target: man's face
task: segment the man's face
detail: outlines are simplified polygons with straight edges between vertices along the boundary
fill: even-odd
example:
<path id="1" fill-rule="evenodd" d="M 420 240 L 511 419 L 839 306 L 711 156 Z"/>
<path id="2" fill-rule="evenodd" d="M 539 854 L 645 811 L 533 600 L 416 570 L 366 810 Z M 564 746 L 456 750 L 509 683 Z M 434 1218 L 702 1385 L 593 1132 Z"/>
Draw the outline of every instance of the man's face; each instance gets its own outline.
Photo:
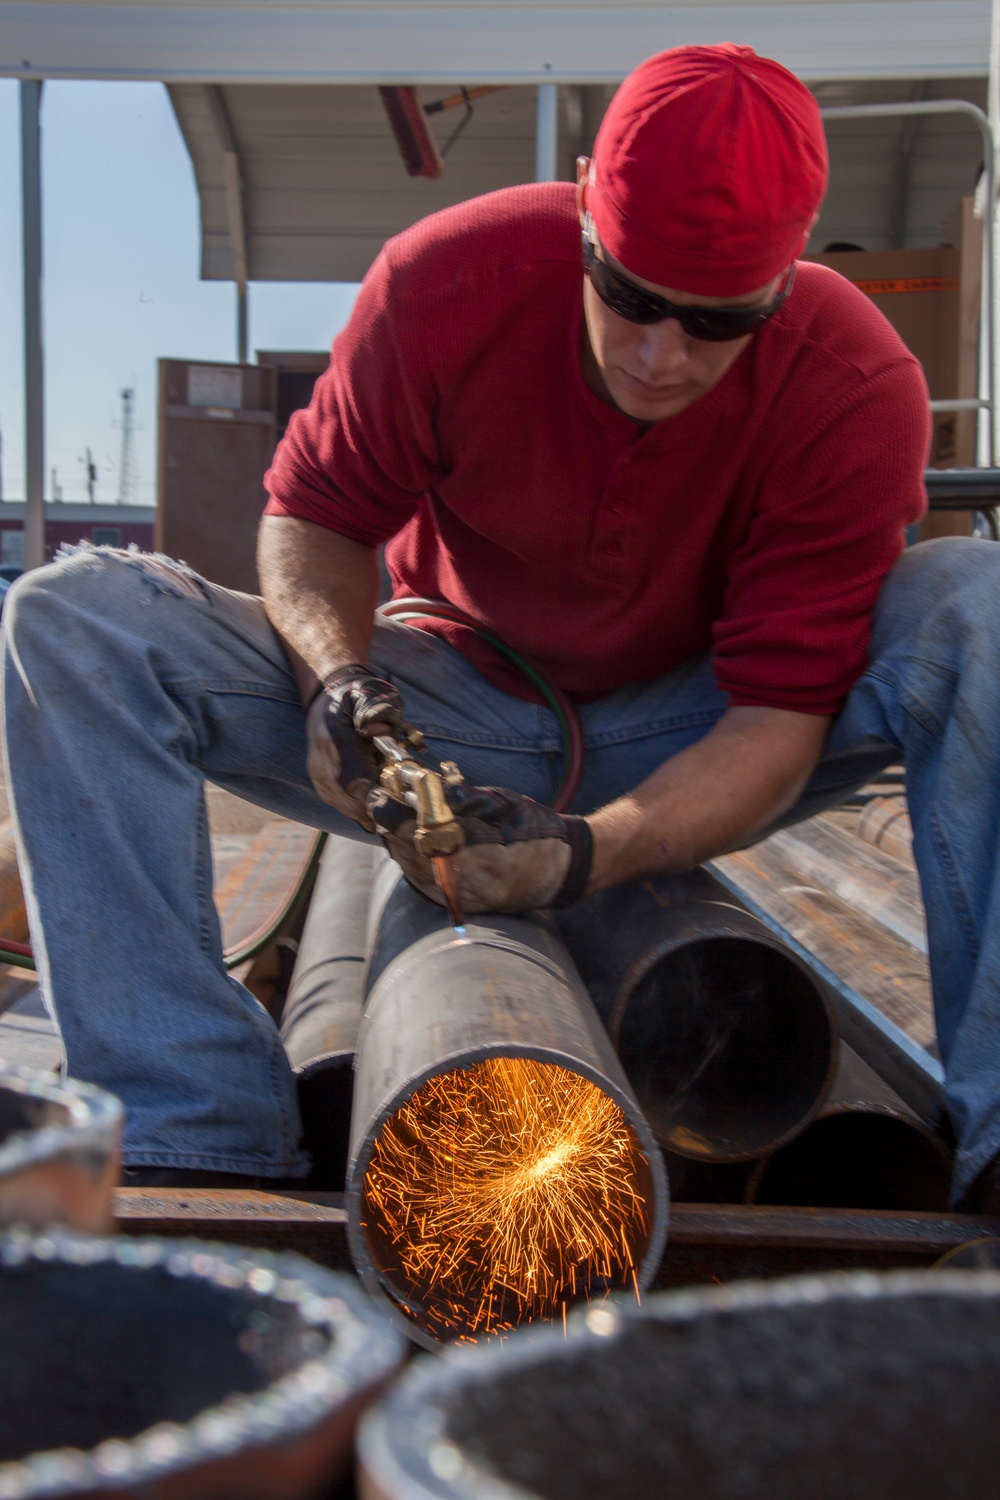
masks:
<path id="1" fill-rule="evenodd" d="M 582 350 L 585 376 L 593 392 L 638 422 L 652 423 L 677 415 L 708 392 L 724 377 L 753 335 L 723 342 L 708 342 L 690 338 L 673 317 L 654 324 L 635 324 L 621 317 L 605 305 L 587 277 L 584 281 L 584 306 L 587 343 Z M 782 280 L 781 276 L 747 296 L 736 298 L 712 298 L 654 284 L 632 274 L 597 243 L 597 253 L 611 268 L 642 289 L 661 296 L 678 305 L 745 307 L 766 304 L 773 300 Z M 582 157 L 578 163 L 578 203 L 582 227 L 585 216 L 585 185 L 590 160 Z"/>

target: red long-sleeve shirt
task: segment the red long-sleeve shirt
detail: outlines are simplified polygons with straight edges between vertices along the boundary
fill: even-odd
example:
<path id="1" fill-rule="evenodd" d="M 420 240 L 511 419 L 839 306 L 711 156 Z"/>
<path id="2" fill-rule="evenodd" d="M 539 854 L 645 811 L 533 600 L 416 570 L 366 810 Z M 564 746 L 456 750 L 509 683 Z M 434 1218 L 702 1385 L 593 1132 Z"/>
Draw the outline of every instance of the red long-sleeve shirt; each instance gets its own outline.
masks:
<path id="1" fill-rule="evenodd" d="M 862 293 L 827 268 L 802 263 L 789 301 L 748 344 L 719 384 L 680 414 L 645 430 L 589 392 L 581 371 L 582 272 L 572 185 L 559 183 L 507 189 L 436 214 L 388 243 L 373 266 L 308 409 L 294 416 L 267 478 L 270 514 L 301 516 L 370 546 L 384 542 L 395 593 L 444 598 L 463 608 L 516 649 L 532 656 L 570 693 L 589 697 L 662 674 L 711 646 L 717 680 L 732 702 L 832 714 L 864 666 L 876 594 L 903 544 L 903 528 L 922 514 L 929 420 L 923 372 L 887 322 Z M 506 690 L 525 695 L 524 681 L 493 649 L 462 628 L 430 623 Z"/>

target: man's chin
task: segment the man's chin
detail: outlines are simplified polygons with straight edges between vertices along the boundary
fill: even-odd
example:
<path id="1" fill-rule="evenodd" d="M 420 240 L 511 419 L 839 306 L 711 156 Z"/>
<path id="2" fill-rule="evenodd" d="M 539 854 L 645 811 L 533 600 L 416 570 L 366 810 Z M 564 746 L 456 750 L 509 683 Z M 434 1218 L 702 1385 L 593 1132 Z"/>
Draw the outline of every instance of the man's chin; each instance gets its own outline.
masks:
<path id="1" fill-rule="evenodd" d="M 667 390 L 641 389 L 638 382 L 630 380 L 618 379 L 608 383 L 614 402 L 623 413 L 634 420 L 645 422 L 655 422 L 677 415 L 696 400 L 700 392 L 688 383 Z"/>

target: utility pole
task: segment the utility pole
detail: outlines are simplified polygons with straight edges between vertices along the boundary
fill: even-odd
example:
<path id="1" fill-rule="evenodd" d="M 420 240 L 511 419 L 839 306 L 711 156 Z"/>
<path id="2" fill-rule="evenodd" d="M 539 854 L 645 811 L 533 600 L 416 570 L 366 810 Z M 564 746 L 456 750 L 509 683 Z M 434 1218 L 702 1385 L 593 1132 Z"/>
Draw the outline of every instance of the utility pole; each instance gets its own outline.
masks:
<path id="1" fill-rule="evenodd" d="M 25 568 L 29 569 L 43 565 L 45 561 L 44 448 L 44 396 L 42 318 L 42 245 L 40 79 L 25 79 L 20 81 L 24 331 L 25 418 Z"/>
<path id="2" fill-rule="evenodd" d="M 92 453 L 88 446 L 85 451 L 85 464 L 87 495 L 90 504 L 95 504 L 95 489 L 97 477 L 97 469 L 92 457 Z"/>
<path id="3" fill-rule="evenodd" d="M 135 503 L 136 482 L 134 448 L 134 409 L 135 393 L 133 388 L 126 388 L 121 391 L 122 409 L 121 427 L 122 431 L 118 503 L 122 505 L 130 505 Z"/>
<path id="4" fill-rule="evenodd" d="M 0 503 L 3 503 L 3 476 L 2 453 L 3 446 L 2 431 L 0 431 Z"/>
<path id="5" fill-rule="evenodd" d="M 51 499 L 54 504 L 62 501 L 62 491 L 58 479 L 57 469 L 54 465 L 51 470 Z"/>

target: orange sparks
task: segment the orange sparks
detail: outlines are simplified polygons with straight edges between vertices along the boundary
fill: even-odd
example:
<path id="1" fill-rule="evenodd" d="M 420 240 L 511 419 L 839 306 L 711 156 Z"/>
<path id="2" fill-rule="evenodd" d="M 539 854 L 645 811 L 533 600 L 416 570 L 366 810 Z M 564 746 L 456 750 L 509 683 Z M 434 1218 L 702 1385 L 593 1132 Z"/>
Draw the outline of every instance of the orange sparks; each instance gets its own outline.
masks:
<path id="1" fill-rule="evenodd" d="M 615 1288 L 637 1285 L 637 1272 L 648 1238 L 649 1167 L 619 1106 L 592 1082 L 566 1069 L 532 1059 L 499 1057 L 429 1079 L 389 1120 L 377 1139 L 365 1179 L 365 1229 L 379 1268 L 412 1318 L 441 1340 L 502 1334 L 523 1321 L 564 1319 L 567 1302 L 600 1298 Z"/>

